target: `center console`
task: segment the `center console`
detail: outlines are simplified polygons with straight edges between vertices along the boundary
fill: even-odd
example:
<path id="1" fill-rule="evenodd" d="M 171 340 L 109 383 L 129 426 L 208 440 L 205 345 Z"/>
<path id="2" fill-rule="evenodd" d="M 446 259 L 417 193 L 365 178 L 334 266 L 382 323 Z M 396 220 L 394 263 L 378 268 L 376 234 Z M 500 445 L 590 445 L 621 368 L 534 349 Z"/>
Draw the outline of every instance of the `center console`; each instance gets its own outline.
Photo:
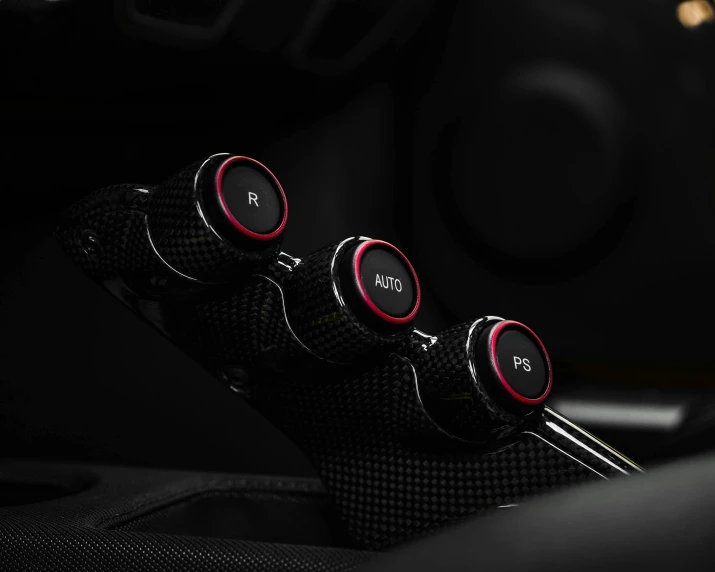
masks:
<path id="1" fill-rule="evenodd" d="M 554 381 L 547 347 L 526 324 L 486 314 L 433 335 L 415 329 L 412 324 L 422 302 L 419 278 L 407 256 L 391 243 L 364 236 L 350 237 L 298 258 L 280 249 L 289 214 L 287 194 L 267 167 L 251 158 L 220 153 L 197 162 L 157 185 L 123 184 L 99 190 L 69 210 L 55 233 L 67 253 L 82 270 L 215 375 L 230 391 L 247 400 L 297 444 L 311 460 L 321 479 L 336 521 L 345 529 L 345 544 L 367 550 L 382 550 L 491 509 L 516 510 L 528 498 L 581 483 L 639 473 L 640 467 L 544 404 Z M 140 525 L 172 527 L 163 516 Z M 214 511 L 223 501 L 214 499 L 197 511 Z"/>

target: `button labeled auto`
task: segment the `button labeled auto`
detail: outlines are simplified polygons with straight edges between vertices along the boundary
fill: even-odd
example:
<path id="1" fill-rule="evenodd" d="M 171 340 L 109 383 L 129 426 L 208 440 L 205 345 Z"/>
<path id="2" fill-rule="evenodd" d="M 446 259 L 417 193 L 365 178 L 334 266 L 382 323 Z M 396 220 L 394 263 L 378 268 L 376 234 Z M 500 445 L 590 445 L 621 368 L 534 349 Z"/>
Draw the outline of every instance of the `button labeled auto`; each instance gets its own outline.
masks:
<path id="1" fill-rule="evenodd" d="M 416 315 L 420 302 L 419 282 L 410 261 L 395 246 L 383 241 L 369 240 L 360 244 L 346 256 L 343 265 L 346 270 L 343 274 L 348 302 L 352 300 L 354 309 L 359 313 L 366 315 L 366 319 L 378 320 L 384 324 L 400 325 L 409 323 Z"/>

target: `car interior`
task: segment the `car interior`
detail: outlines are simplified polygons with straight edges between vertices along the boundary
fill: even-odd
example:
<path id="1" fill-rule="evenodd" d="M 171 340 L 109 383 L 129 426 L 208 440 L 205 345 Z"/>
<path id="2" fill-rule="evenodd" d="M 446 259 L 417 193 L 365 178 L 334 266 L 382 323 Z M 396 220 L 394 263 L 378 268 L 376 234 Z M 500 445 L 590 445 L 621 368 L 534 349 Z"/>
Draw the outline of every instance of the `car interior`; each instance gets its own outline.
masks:
<path id="1" fill-rule="evenodd" d="M 4 224 L 0 228 L 3 268 L 0 292 L 0 571 L 216 571 L 468 570 L 713 570 L 715 494 L 715 296 L 715 3 L 711 0 L 156 0 L 0 0 L 0 126 Z"/>

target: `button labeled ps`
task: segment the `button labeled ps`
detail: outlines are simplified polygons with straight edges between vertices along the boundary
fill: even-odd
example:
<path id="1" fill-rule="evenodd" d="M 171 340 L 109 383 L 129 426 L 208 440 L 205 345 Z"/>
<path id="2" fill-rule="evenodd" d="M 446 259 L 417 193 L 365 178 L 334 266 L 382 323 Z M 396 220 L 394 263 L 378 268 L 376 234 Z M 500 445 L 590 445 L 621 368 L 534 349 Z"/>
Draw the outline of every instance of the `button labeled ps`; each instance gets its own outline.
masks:
<path id="1" fill-rule="evenodd" d="M 520 330 L 506 330 L 496 339 L 496 360 L 503 376 L 514 390 L 527 399 L 536 399 L 544 393 L 548 380 L 544 360 L 536 343 Z"/>
<path id="2" fill-rule="evenodd" d="M 515 399 L 520 404 L 533 406 L 541 404 L 547 398 L 551 388 L 552 378 L 551 364 L 545 348 L 540 340 L 533 331 L 521 323 L 512 321 L 501 321 L 492 327 L 484 337 L 484 344 L 479 344 L 485 354 L 484 362 L 492 373 L 484 372 L 486 380 L 494 379 L 492 386 L 497 387 L 507 400 Z"/>

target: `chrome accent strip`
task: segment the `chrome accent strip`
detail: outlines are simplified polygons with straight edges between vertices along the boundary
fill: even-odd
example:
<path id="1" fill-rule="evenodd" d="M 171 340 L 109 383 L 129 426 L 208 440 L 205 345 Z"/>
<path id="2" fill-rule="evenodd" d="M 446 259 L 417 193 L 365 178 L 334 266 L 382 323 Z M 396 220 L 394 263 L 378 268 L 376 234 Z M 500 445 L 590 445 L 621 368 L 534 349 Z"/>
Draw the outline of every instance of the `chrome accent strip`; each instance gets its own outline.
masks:
<path id="1" fill-rule="evenodd" d="M 300 264 L 302 263 L 302 259 L 294 257 L 282 251 L 277 254 L 276 263 L 279 264 L 289 270 L 292 271 Z"/>
<path id="2" fill-rule="evenodd" d="M 612 455 L 627 465 L 634 470 L 640 472 L 645 472 L 638 465 L 621 454 L 611 447 L 569 420 L 554 410 L 547 406 L 546 405 L 544 413 L 552 416 L 579 433 L 588 440 L 605 449 Z M 588 448 L 584 445 L 581 446 Z"/>
<path id="3" fill-rule="evenodd" d="M 547 421 L 545 425 L 560 435 L 566 438 L 587 451 L 597 458 L 611 466 L 613 468 L 626 475 L 630 475 L 627 471 L 619 467 L 614 463 L 609 460 L 568 433 L 553 422 Z"/>
<path id="4" fill-rule="evenodd" d="M 466 353 L 465 354 L 472 382 L 476 386 L 478 383 L 478 377 L 474 363 L 470 358 L 471 353 L 470 352 L 473 341 L 473 338 L 476 328 L 486 321 L 486 317 L 474 321 L 469 329 L 467 336 L 465 348 Z"/>
<path id="5" fill-rule="evenodd" d="M 412 371 L 416 398 L 422 413 L 425 417 L 439 432 L 448 437 L 462 443 L 470 443 L 470 442 L 451 434 L 440 426 L 431 416 L 424 405 L 421 397 L 419 380 L 416 369 L 410 360 L 397 354 L 391 353 L 389 354 L 407 363 Z"/>
<path id="6" fill-rule="evenodd" d="M 421 331 L 413 328 L 412 335 L 417 336 L 427 341 L 425 341 L 421 346 L 424 351 L 427 351 L 431 347 L 436 344 L 439 340 L 438 336 L 432 336 Z"/>
<path id="7" fill-rule="evenodd" d="M 538 438 L 553 448 L 557 450 L 564 455 L 582 465 L 600 477 L 605 480 L 609 480 L 608 478 L 585 463 L 559 447 L 542 436 L 536 433 L 529 431 L 525 431 L 521 434 L 526 434 L 531 435 Z"/>
<path id="8" fill-rule="evenodd" d="M 161 256 L 153 242 L 150 231 L 149 225 L 148 216 L 145 216 L 145 226 L 149 243 L 151 247 L 155 254 L 158 258 L 166 267 L 179 276 L 185 279 L 201 284 L 210 284 L 212 283 L 203 282 L 197 279 L 182 273 L 173 267 Z"/>
<path id="9" fill-rule="evenodd" d="M 208 221 L 202 210 L 202 198 L 198 188 L 199 179 L 207 163 L 215 158 L 225 156 L 231 158 L 234 156 L 229 153 L 219 153 L 210 156 L 204 161 L 197 171 L 194 180 L 194 186 L 193 190 L 194 198 L 194 205 L 195 205 L 199 215 L 206 226 L 221 242 L 233 247 L 233 246 L 218 233 Z"/>
<path id="10" fill-rule="evenodd" d="M 503 318 L 496 316 L 485 316 L 474 321 L 469 329 L 465 348 L 468 367 L 474 386 L 478 385 L 479 379 L 475 365 L 470 357 L 471 355 L 471 347 L 472 347 L 475 330 L 480 326 L 490 321 L 495 320 L 503 321 Z"/>
<path id="11" fill-rule="evenodd" d="M 371 238 L 362 236 L 353 236 L 341 241 L 336 248 L 330 266 L 330 274 L 332 287 L 336 298 L 341 307 L 347 309 L 345 310 L 350 311 L 343 299 L 338 288 L 336 279 L 337 273 L 336 266 L 338 257 L 342 250 L 349 243 L 356 241 L 360 242 L 365 241 L 372 240 Z"/>

